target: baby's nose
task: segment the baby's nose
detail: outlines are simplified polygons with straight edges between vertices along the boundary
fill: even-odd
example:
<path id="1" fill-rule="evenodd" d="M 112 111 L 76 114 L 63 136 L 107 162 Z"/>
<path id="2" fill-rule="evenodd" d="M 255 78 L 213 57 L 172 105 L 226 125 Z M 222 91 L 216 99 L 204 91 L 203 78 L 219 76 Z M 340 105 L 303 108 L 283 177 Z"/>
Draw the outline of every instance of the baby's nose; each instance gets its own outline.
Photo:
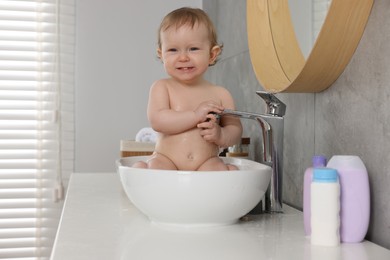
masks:
<path id="1" fill-rule="evenodd" d="M 188 52 L 187 51 L 183 51 L 181 52 L 180 53 L 179 59 L 182 61 L 186 61 L 189 60 Z"/>

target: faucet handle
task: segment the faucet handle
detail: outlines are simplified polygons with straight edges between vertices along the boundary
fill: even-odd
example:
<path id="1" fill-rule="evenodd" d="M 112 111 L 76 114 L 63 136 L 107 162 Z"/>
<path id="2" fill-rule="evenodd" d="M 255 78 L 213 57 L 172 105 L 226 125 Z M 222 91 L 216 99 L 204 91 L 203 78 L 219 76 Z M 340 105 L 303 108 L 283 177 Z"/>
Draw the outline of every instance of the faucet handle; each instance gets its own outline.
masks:
<path id="1" fill-rule="evenodd" d="M 256 91 L 257 96 L 258 95 L 266 102 L 267 106 L 267 113 L 272 115 L 279 116 L 284 116 L 286 111 L 286 105 L 273 94 L 265 91 Z"/>

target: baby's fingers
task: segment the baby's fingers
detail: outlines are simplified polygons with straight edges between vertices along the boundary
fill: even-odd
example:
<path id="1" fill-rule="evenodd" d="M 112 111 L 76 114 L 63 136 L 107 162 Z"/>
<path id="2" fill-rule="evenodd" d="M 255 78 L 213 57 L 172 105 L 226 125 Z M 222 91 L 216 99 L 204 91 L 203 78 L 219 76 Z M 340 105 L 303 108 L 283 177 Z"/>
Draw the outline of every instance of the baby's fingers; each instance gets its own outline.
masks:
<path id="1" fill-rule="evenodd" d="M 211 128 L 213 123 L 209 121 L 207 121 L 197 124 L 197 127 L 203 129 L 207 129 Z"/>
<path id="2" fill-rule="evenodd" d="M 209 121 L 214 123 L 219 124 L 220 118 L 221 117 L 220 114 L 214 113 L 210 112 L 212 113 L 210 113 L 205 117 L 207 117 L 206 121 Z"/>

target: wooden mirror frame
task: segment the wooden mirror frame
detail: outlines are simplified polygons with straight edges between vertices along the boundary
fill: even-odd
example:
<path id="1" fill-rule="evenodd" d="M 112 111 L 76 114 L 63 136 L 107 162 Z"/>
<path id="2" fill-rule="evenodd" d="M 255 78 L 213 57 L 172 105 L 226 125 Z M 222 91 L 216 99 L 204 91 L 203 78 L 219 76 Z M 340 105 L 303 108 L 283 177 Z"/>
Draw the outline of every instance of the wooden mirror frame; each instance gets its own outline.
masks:
<path id="1" fill-rule="evenodd" d="M 293 92 L 310 93 L 323 91 L 335 81 L 343 71 L 349 62 L 358 45 L 369 17 L 374 0 L 332 0 L 327 16 L 311 52 L 306 61 L 297 41 L 291 19 L 287 0 L 247 0 L 247 22 L 249 51 L 253 68 L 257 78 L 265 90 L 273 93 L 280 92 Z"/>

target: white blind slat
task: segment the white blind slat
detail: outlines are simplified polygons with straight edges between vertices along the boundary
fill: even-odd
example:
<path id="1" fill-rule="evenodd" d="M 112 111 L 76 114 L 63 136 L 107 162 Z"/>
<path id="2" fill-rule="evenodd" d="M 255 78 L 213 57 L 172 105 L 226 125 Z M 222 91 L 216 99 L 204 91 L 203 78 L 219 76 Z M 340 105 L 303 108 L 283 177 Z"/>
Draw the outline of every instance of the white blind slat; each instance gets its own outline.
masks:
<path id="1" fill-rule="evenodd" d="M 57 145 L 57 141 L 50 140 L 43 142 L 45 143 L 40 143 L 36 140 L 0 140 L 0 149 L 55 149 L 56 145 Z M 0 170 L 2 169 L 0 166 Z"/>
<path id="2" fill-rule="evenodd" d="M 37 174 L 39 173 L 35 170 L 31 169 L 9 169 L 5 170 L 1 170 L 0 173 L 0 179 L 5 180 L 10 179 L 14 180 L 23 179 L 29 179 L 36 178 Z M 41 178 L 45 179 L 49 179 L 54 173 L 55 175 L 55 170 L 46 170 L 44 171 L 40 171 L 39 174 Z"/>
<path id="3" fill-rule="evenodd" d="M 50 196 L 50 198 L 37 200 L 37 198 L 26 198 L 22 199 L 18 198 L 11 199 L 7 198 L 3 199 L 0 200 L 0 207 L 4 209 L 10 209 L 31 208 L 37 208 L 38 206 L 43 207 L 48 207 L 48 208 L 52 206 L 53 202 L 51 195 L 52 195 L 51 190 L 46 190 L 46 195 Z"/>

